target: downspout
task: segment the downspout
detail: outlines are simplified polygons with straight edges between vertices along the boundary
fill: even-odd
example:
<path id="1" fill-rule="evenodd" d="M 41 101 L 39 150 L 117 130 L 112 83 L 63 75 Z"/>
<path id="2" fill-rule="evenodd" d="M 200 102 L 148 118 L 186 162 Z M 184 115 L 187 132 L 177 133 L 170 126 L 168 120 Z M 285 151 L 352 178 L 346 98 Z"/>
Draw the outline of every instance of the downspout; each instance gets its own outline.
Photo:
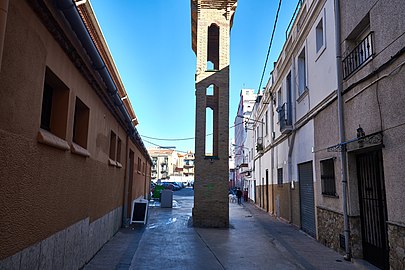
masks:
<path id="1" fill-rule="evenodd" d="M 112 79 L 112 78 L 93 41 L 76 7 L 76 4 L 71 0 L 58 0 L 60 1 L 53 0 L 58 9 L 62 12 L 77 36 L 93 63 L 93 67 L 100 75 L 103 79 L 107 87 L 107 92 L 111 97 L 115 106 L 118 108 L 128 126 L 127 133 L 131 138 L 137 142 L 142 149 L 144 154 L 149 157 L 149 162 L 152 162 L 150 157 L 142 141 L 138 132 L 133 124 L 132 120 L 120 97 L 116 86 Z"/>
<path id="2" fill-rule="evenodd" d="M 295 142 L 296 128 L 295 124 L 296 120 L 296 112 L 295 93 L 294 89 L 296 89 L 295 86 L 295 80 L 293 80 L 295 72 L 295 62 L 293 58 L 292 61 L 292 69 L 290 77 L 290 91 L 291 97 L 292 115 L 292 119 L 291 119 L 293 127 L 292 133 L 289 141 L 288 162 L 288 175 L 290 179 L 289 191 L 289 195 L 290 217 L 290 222 L 293 223 L 293 212 L 292 201 L 293 203 L 292 194 L 292 190 L 294 187 L 293 179 L 292 174 L 292 154 L 294 147 Z"/>
<path id="3" fill-rule="evenodd" d="M 8 9 L 9 4 L 9 0 L 0 0 L 0 72 L 1 70 L 2 63 L 2 59 L 4 44 L 5 36 L 7 19 Z"/>
<path id="4" fill-rule="evenodd" d="M 336 57 L 337 79 L 337 90 L 338 112 L 339 129 L 340 145 L 341 145 L 340 160 L 342 183 L 342 200 L 344 224 L 345 251 L 344 260 L 351 260 L 350 243 L 349 241 L 350 233 L 347 205 L 347 164 L 346 147 L 344 143 L 345 141 L 345 135 L 343 97 L 343 81 L 342 77 L 341 52 L 341 27 L 340 4 L 339 0 L 334 0 L 335 18 L 335 23 Z"/>
<path id="5" fill-rule="evenodd" d="M 271 170 L 271 179 L 272 191 L 271 189 L 272 195 L 272 212 L 273 216 L 275 214 L 274 207 L 275 202 L 274 197 L 274 184 L 275 186 L 274 179 L 274 144 L 273 146 L 274 140 L 274 135 L 272 134 L 275 134 L 274 127 L 274 100 L 272 95 L 270 104 L 271 108 L 271 116 L 270 120 L 271 132 Z"/>
<path id="6" fill-rule="evenodd" d="M 123 202 L 124 202 L 122 213 L 122 227 L 127 227 L 128 225 L 128 221 L 127 223 L 128 217 L 127 218 L 128 209 L 128 198 L 129 178 L 129 174 L 130 176 L 129 169 L 130 169 L 128 165 L 129 149 L 129 137 L 127 134 L 126 138 L 125 165 L 124 182 L 124 198 Z"/>

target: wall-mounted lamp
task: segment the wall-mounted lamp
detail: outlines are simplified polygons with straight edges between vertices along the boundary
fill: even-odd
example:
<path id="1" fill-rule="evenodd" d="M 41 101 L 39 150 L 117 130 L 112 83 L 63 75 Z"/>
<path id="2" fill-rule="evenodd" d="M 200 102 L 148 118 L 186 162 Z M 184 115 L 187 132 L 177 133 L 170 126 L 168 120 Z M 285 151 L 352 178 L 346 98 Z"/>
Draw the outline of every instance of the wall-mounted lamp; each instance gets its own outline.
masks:
<path id="1" fill-rule="evenodd" d="M 362 148 L 364 145 L 364 139 L 361 138 L 365 137 L 365 133 L 361 126 L 360 125 L 359 123 L 359 128 L 357 128 L 357 135 L 359 147 Z"/>

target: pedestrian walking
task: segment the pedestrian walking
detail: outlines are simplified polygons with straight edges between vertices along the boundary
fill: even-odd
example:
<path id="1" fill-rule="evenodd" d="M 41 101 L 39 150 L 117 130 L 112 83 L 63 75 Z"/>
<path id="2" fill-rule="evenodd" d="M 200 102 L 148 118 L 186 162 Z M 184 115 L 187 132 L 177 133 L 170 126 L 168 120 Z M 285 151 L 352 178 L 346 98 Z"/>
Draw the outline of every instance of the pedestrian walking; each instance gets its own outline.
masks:
<path id="1" fill-rule="evenodd" d="M 238 186 L 236 193 L 238 203 L 240 206 L 241 202 L 242 192 L 240 188 Z"/>

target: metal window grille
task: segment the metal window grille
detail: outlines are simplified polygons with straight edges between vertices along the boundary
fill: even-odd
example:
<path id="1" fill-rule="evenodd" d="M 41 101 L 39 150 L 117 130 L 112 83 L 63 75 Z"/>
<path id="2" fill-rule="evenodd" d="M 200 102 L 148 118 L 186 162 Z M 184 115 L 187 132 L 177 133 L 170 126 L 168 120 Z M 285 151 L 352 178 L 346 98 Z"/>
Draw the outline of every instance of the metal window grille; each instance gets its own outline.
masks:
<path id="1" fill-rule="evenodd" d="M 325 195 L 336 196 L 335 174 L 334 169 L 334 159 L 328 159 L 320 162 L 321 166 L 321 176 L 322 194 Z"/>

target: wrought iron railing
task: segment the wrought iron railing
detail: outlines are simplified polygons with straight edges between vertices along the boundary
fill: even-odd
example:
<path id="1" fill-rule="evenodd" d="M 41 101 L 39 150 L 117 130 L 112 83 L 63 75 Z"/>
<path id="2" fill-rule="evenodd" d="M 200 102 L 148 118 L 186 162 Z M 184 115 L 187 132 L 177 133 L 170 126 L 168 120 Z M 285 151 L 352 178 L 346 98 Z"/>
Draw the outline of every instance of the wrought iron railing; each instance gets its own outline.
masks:
<path id="1" fill-rule="evenodd" d="M 370 32 L 349 54 L 349 55 L 344 58 L 342 62 L 343 66 L 343 78 L 345 79 L 346 78 L 354 72 L 360 67 L 369 59 L 371 58 L 374 53 L 373 40 L 373 32 Z"/>

